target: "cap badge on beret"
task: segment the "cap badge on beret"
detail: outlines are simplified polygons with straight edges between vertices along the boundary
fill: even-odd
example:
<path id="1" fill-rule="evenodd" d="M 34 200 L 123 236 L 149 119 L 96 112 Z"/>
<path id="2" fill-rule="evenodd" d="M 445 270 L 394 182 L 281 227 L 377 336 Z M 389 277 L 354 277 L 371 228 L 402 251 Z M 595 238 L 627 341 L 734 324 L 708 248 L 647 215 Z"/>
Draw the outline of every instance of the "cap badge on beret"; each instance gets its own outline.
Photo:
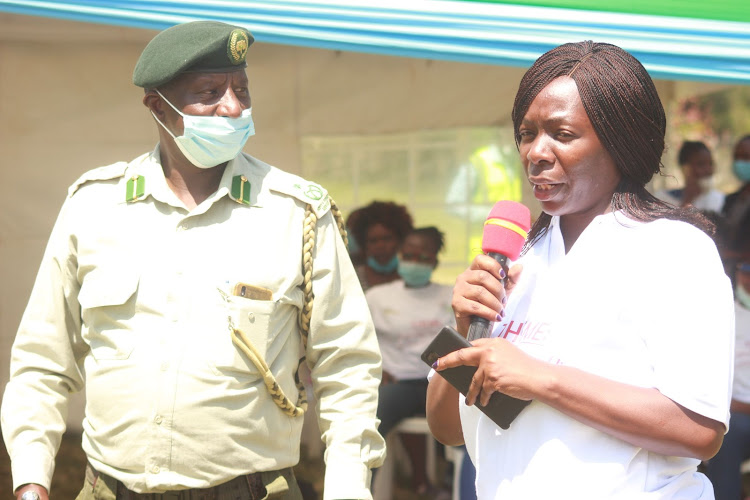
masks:
<path id="1" fill-rule="evenodd" d="M 230 34 L 227 47 L 228 56 L 232 64 L 237 65 L 242 63 L 245 61 L 249 44 L 249 39 L 245 31 L 241 29 L 235 29 Z"/>

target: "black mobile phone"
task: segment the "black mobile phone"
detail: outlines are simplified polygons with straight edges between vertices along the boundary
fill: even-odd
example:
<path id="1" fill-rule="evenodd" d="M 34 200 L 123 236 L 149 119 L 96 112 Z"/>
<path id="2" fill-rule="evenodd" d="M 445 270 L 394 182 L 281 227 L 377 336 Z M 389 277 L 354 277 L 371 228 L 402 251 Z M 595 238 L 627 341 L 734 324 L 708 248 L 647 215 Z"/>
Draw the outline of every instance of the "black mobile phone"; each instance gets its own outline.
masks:
<path id="1" fill-rule="evenodd" d="M 488 405 L 484 406 L 477 401 L 475 406 L 503 429 L 508 429 L 511 423 L 523 409 L 528 405 L 531 401 L 517 399 L 502 393 L 496 392 L 491 395 Z M 431 366 L 440 357 L 462 348 L 470 347 L 471 343 L 451 327 L 447 326 L 442 329 L 421 355 L 422 361 Z M 436 372 L 466 397 L 472 379 L 478 367 L 472 366 L 460 366 Z"/>

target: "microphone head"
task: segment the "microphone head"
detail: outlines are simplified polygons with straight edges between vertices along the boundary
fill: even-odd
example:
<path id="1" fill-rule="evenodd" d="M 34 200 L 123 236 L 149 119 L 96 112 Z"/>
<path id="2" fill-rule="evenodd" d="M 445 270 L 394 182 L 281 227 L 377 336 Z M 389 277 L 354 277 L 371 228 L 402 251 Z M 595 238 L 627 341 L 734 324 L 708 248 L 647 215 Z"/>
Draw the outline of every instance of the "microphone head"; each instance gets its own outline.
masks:
<path id="1" fill-rule="evenodd" d="M 484 226 L 482 245 L 483 253 L 498 253 L 506 256 L 511 260 L 517 260 L 523 247 L 531 225 L 531 218 L 529 209 L 521 203 L 504 200 L 497 202 L 490 211 Z"/>

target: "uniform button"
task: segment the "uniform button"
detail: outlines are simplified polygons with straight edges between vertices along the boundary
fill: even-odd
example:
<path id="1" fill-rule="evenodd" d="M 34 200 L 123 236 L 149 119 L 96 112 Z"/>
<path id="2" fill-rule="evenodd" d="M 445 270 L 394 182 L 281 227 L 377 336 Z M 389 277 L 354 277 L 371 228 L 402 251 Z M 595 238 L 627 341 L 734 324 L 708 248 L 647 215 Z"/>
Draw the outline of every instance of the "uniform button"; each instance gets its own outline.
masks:
<path id="1" fill-rule="evenodd" d="M 158 474 L 160 471 L 160 467 L 156 465 L 155 465 L 151 467 L 151 473 L 156 474 Z"/>
<path id="2" fill-rule="evenodd" d="M 253 312 L 248 312 L 247 316 L 249 321 L 252 322 L 254 322 L 255 316 Z"/>
<path id="3" fill-rule="evenodd" d="M 161 424 L 163 421 L 163 417 L 159 415 L 158 414 L 155 418 L 155 422 L 158 424 Z"/>

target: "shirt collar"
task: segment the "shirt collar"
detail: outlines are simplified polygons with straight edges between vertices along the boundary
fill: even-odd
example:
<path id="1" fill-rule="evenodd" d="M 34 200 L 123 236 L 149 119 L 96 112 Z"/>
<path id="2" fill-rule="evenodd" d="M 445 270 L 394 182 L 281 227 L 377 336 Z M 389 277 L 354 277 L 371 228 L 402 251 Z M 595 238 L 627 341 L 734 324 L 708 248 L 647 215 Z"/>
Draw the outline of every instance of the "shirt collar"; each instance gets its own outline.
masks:
<path id="1" fill-rule="evenodd" d="M 126 202 L 133 203 L 145 200 L 150 196 L 159 201 L 175 206 L 181 206 L 182 204 L 167 183 L 160 160 L 160 147 L 158 144 L 152 152 L 137 159 L 128 166 L 125 177 L 124 198 Z M 258 200 L 261 184 L 261 178 L 254 173 L 252 164 L 242 153 L 229 161 L 223 173 L 218 189 L 207 201 L 214 202 L 224 196 L 243 206 L 254 207 L 260 206 Z"/>

